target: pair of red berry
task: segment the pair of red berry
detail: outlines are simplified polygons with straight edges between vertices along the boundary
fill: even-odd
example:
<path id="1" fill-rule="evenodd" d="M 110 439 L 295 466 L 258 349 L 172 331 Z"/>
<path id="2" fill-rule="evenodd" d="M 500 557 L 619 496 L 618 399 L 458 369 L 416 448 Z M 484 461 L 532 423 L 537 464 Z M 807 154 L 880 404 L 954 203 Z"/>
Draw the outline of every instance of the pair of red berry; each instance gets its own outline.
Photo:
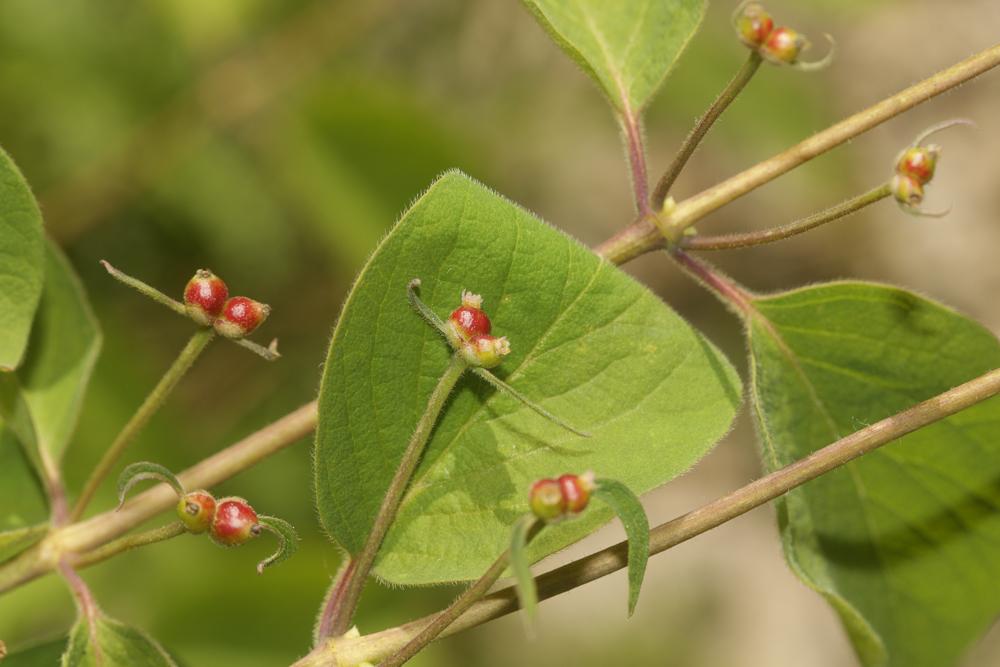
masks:
<path id="1" fill-rule="evenodd" d="M 741 41 L 750 48 L 756 50 L 762 57 L 775 64 L 797 65 L 800 54 L 809 46 L 809 41 L 802 35 L 793 29 L 786 27 L 775 28 L 773 19 L 763 6 L 756 2 L 745 2 L 738 7 L 733 17 L 733 23 Z"/>
<path id="2" fill-rule="evenodd" d="M 895 168 L 895 175 L 891 185 L 894 197 L 903 207 L 914 208 L 924 200 L 924 186 L 933 178 L 940 149 L 938 145 L 932 144 L 927 146 L 912 146 L 903 151 L 897 160 Z"/>
<path id="3" fill-rule="evenodd" d="M 494 337 L 490 334 L 492 325 L 490 319 L 482 309 L 482 297 L 478 294 L 462 291 L 462 305 L 450 314 L 446 327 L 446 334 L 450 343 L 462 356 L 466 362 L 473 366 L 492 368 L 500 364 L 502 357 L 510 353 L 510 344 L 506 337 Z"/>
<path id="4" fill-rule="evenodd" d="M 236 339 L 245 337 L 259 326 L 266 319 L 270 312 L 270 307 L 247 297 L 239 296 L 228 298 L 228 287 L 224 281 L 207 269 L 200 269 L 188 283 L 184 292 L 184 303 L 189 316 L 203 326 L 213 326 L 217 333 L 225 337 Z"/>
<path id="5" fill-rule="evenodd" d="M 199 534 L 208 531 L 211 538 L 217 543 L 224 546 L 237 546 L 260 534 L 262 530 L 257 514 L 245 499 L 237 497 L 227 497 L 217 501 L 209 492 L 202 490 L 187 493 L 181 496 L 176 507 L 176 513 L 189 532 Z"/>
<path id="6" fill-rule="evenodd" d="M 594 487 L 594 474 L 589 472 L 581 475 L 565 474 L 555 479 L 547 478 L 536 481 L 532 486 L 529 495 L 529 504 L 534 515 L 540 519 L 547 521 L 558 520 L 570 514 L 577 514 L 583 511 L 587 506 Z"/>

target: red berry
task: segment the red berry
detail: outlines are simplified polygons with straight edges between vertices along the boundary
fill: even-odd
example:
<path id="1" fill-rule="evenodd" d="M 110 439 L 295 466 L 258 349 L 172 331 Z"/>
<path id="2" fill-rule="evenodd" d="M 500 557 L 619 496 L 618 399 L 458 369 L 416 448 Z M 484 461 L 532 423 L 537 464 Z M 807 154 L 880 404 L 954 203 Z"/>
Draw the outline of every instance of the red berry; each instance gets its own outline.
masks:
<path id="1" fill-rule="evenodd" d="M 252 332 L 266 319 L 270 312 L 269 306 L 245 297 L 238 296 L 229 299 L 225 304 L 221 314 L 214 322 L 214 327 L 219 334 L 228 338 L 241 338 Z"/>
<path id="2" fill-rule="evenodd" d="M 760 3 L 750 3 L 742 6 L 735 17 L 734 23 L 739 37 L 743 43 L 753 48 L 761 46 L 773 29 L 774 25 L 773 20 Z"/>
<path id="3" fill-rule="evenodd" d="M 579 475 L 566 474 L 559 477 L 558 480 L 567 511 L 571 513 L 578 513 L 583 511 L 587 507 L 593 485 L 592 481 L 587 474 Z"/>
<path id="4" fill-rule="evenodd" d="M 762 55 L 771 61 L 780 64 L 795 64 L 800 54 L 808 45 L 808 41 L 796 31 L 785 27 L 780 27 L 771 31 L 762 47 Z"/>
<path id="5" fill-rule="evenodd" d="M 207 531 L 213 521 L 216 511 L 216 499 L 206 491 L 194 491 L 186 494 L 179 499 L 176 510 L 178 516 L 189 532 L 199 534 Z"/>
<path id="6" fill-rule="evenodd" d="M 539 518 L 548 521 L 562 517 L 566 510 L 566 504 L 560 482 L 550 478 L 535 481 L 529 493 L 529 504 L 534 515 Z"/>
<path id="7" fill-rule="evenodd" d="M 909 148 L 902 153 L 897 161 L 896 170 L 898 174 L 908 177 L 923 185 L 929 182 L 933 177 L 935 170 L 937 158 L 940 150 L 938 146 L 932 145 L 925 147 L 921 146 Z"/>
<path id="8" fill-rule="evenodd" d="M 465 333 L 465 338 L 470 338 L 477 335 L 486 335 L 490 333 L 491 329 L 491 323 L 488 317 L 482 310 L 466 306 L 462 306 L 451 313 L 450 320 Z"/>
<path id="9" fill-rule="evenodd" d="M 200 269 L 188 282 L 184 292 L 184 301 L 188 315 L 202 326 L 210 326 L 214 320 L 222 311 L 228 295 L 228 289 L 224 281 L 206 269 Z"/>
<path id="10" fill-rule="evenodd" d="M 256 513 L 244 499 L 236 497 L 227 497 L 219 501 L 211 527 L 210 534 L 213 540 L 219 544 L 226 546 L 236 546 L 244 543 L 261 532 L 261 528 Z"/>

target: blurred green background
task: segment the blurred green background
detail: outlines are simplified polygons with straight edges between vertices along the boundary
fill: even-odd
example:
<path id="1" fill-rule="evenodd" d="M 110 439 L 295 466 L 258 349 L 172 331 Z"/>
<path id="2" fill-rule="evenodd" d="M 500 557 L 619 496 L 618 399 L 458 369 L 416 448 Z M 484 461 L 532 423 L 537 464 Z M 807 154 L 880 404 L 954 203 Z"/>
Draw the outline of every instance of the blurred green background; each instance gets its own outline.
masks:
<path id="1" fill-rule="evenodd" d="M 101 257 L 175 295 L 197 267 L 212 267 L 236 291 L 272 304 L 274 313 L 259 338 L 280 337 L 284 358 L 270 365 L 231 345 L 213 345 L 130 453 L 180 470 L 314 397 L 331 326 L 356 271 L 402 210 L 443 170 L 457 166 L 589 244 L 604 239 L 630 220 L 629 188 L 616 127 L 597 89 L 547 38 L 517 2 L 266 0 L 4 0 L 0 5 L 0 143 L 16 159 L 42 203 L 49 232 L 64 246 L 86 284 L 105 332 L 104 350 L 67 463 L 68 484 L 77 490 L 100 453 L 186 340 L 189 325 L 110 280 L 96 263 Z M 411 664 L 470 667 L 511 665 L 842 666 L 856 664 L 835 615 L 784 568 L 770 509 L 762 509 L 652 560 L 638 614 L 626 623 L 624 576 L 612 576 L 543 605 L 536 639 L 527 640 L 517 619 L 508 618 L 435 645 Z M 768 290 L 843 276 L 896 282 L 941 299 L 999 330 L 1000 191 L 995 175 L 1000 167 L 1000 76 L 993 74 L 923 106 L 723 209 L 700 226 L 717 230 L 770 226 L 834 203 L 886 179 L 896 152 L 926 126 L 958 114 L 978 121 L 979 131 L 956 130 L 941 138 L 946 152 L 927 205 L 954 204 L 954 213 L 944 221 L 913 220 L 887 202 L 849 220 L 772 247 L 716 255 L 722 267 L 753 288 Z M 257 508 L 295 522 L 305 540 L 296 558 L 258 578 L 252 566 L 272 545 L 260 543 L 227 553 L 203 539 L 185 537 L 114 559 L 84 572 L 108 614 L 143 627 L 189 666 L 285 666 L 308 649 L 313 617 L 340 556 L 319 531 L 310 496 L 310 442 L 304 441 L 216 489 L 250 497 Z M 685 197 L 996 41 L 1000 10 L 995 1 L 776 0 L 767 4 L 779 20 L 813 35 L 835 34 L 840 52 L 832 69 L 812 75 L 766 67 L 713 131 L 674 190 Z M 652 173 L 664 168 L 687 128 L 746 57 L 728 30 L 729 3 L 717 3 L 648 114 L 647 141 Z M 651 519 L 658 523 L 743 484 L 759 474 L 752 431 L 744 414 L 731 435 L 689 475 L 648 496 Z M 0 636 L 13 650 L 65 632 L 72 620 L 72 603 L 60 580 L 48 576 L 0 599 Z M 627 266 L 743 364 L 743 345 L 735 320 L 663 259 L 652 254 Z M 390 590 L 373 584 L 361 608 L 360 627 L 367 633 L 440 608 L 456 589 Z M 967 658 L 968 667 L 1000 664 L 1000 631 L 995 630 Z M 558 563 L 621 538 L 613 525 L 553 560 Z M 114 504 L 106 489 L 97 508 Z"/>

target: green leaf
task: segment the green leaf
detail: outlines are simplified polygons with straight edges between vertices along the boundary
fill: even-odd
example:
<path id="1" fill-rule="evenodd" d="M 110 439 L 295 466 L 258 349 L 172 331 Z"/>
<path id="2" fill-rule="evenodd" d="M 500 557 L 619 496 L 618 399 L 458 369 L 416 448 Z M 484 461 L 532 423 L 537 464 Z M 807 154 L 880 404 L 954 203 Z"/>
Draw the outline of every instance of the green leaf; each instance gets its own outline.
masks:
<path id="1" fill-rule="evenodd" d="M 649 102 L 697 29 L 703 17 L 706 4 L 703 0 L 531 0 L 522 0 L 551 36 L 598 84 L 613 106 L 622 114 L 636 116 Z"/>
<path id="2" fill-rule="evenodd" d="M 532 622 L 537 612 L 538 600 L 537 586 L 531 571 L 531 560 L 527 550 L 529 533 L 537 521 L 534 517 L 529 515 L 521 518 L 515 524 L 511 532 L 509 551 L 509 562 L 510 570 L 514 578 L 515 587 L 520 604 L 528 624 Z"/>
<path id="3" fill-rule="evenodd" d="M 787 494 L 777 505 L 785 555 L 791 568 L 808 585 L 822 594 L 838 612 L 864 664 L 874 666 L 936 667 L 954 664 L 968 643 L 987 628 L 1000 609 L 1000 400 L 995 398 L 907 436 Z M 767 469 L 774 470 L 803 457 L 841 437 L 1000 366 L 1000 344 L 991 332 L 948 309 L 902 289 L 851 282 L 811 287 L 755 300 L 749 329 L 755 406 Z"/>
<path id="4" fill-rule="evenodd" d="M 101 345 L 101 333 L 81 283 L 70 265 L 57 246 L 50 241 L 46 245 L 46 280 L 23 366 L 17 372 L 23 396 L 30 412 L 39 446 L 45 449 L 54 460 L 59 460 L 75 429 L 81 406 Z"/>
<path id="5" fill-rule="evenodd" d="M 639 499 L 626 485 L 611 479 L 598 479 L 592 495 L 612 508 L 622 523 L 628 539 L 628 581 L 629 585 L 628 606 L 628 616 L 634 613 L 643 581 L 650 550 L 650 529 L 647 515 Z"/>
<path id="6" fill-rule="evenodd" d="M 0 250 L 0 352 L 0 373 L 19 367 L 26 348 L 34 314 L 42 291 L 44 272 L 42 218 L 37 204 L 23 176 L 6 152 L 0 149 Z"/>
<path id="7" fill-rule="evenodd" d="M 11 653 L 3 661 L 3 667 L 53 667 L 59 663 L 66 646 L 66 639 L 53 640 Z"/>
<path id="8" fill-rule="evenodd" d="M 550 412 L 593 436 L 581 439 L 467 372 L 445 407 L 376 562 L 376 574 L 394 583 L 415 584 L 476 579 L 508 545 L 510 525 L 528 510 L 527 490 L 536 479 L 562 474 L 567 468 L 600 470 L 641 493 L 660 485 L 688 469 L 726 432 L 741 398 L 738 378 L 723 356 L 648 290 L 574 240 L 462 174 L 453 172 L 442 177 L 420 198 L 384 240 L 358 279 L 335 329 L 321 387 L 315 458 L 318 511 L 326 531 L 353 555 L 360 550 L 407 443 L 451 354 L 447 344 L 408 304 L 406 288 L 412 278 L 422 279 L 421 298 L 443 318 L 459 305 L 462 288 L 481 293 L 496 335 L 509 336 L 513 351 L 494 372 Z M 596 508 L 577 519 L 547 529 L 530 547 L 535 560 L 583 537 L 610 518 L 607 508 Z"/>
<path id="9" fill-rule="evenodd" d="M 14 434 L 0 423 L 0 562 L 10 558 L 40 539 L 47 529 L 48 510 L 46 496 L 37 472 Z"/>
<path id="10" fill-rule="evenodd" d="M 69 643 L 62 657 L 61 667 L 177 667 L 172 659 L 157 642 L 144 633 L 98 613 L 91 626 L 83 617 L 78 619 L 70 634 Z"/>

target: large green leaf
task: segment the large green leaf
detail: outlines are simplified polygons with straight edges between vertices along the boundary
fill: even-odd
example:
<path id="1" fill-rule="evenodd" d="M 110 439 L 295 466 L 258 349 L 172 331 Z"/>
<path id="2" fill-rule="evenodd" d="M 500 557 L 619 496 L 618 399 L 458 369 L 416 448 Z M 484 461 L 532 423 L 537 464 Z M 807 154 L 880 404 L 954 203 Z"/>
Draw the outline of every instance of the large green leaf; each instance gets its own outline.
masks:
<path id="1" fill-rule="evenodd" d="M 0 148 L 0 372 L 16 368 L 20 363 L 26 347 L 35 311 L 41 294 L 44 274 L 42 218 L 37 204 L 25 180 L 8 155 Z"/>
<path id="2" fill-rule="evenodd" d="M 432 185 L 388 235 L 360 275 L 334 331 L 321 388 L 315 460 L 317 501 L 321 520 L 328 533 L 351 553 L 359 553 L 402 452 L 450 355 L 447 345 L 408 305 L 405 288 L 412 277 L 423 280 L 421 296 L 443 317 L 458 305 L 462 288 L 481 293 L 497 334 L 509 336 L 513 350 L 497 371 L 506 381 L 556 415 L 593 435 L 588 440 L 571 434 L 468 373 L 447 404 L 376 562 L 376 573 L 397 583 L 425 583 L 476 578 L 506 547 L 512 523 L 528 510 L 527 491 L 534 479 L 587 468 L 622 481 L 638 492 L 648 491 L 681 473 L 707 452 L 728 428 L 741 397 L 738 378 L 722 355 L 649 291 L 583 246 L 460 173 L 449 173 Z M 530 545 L 536 559 L 584 536 L 611 516 L 605 507 L 549 529 Z"/>
<path id="3" fill-rule="evenodd" d="M 46 280 L 23 366 L 17 372 L 22 394 L 30 412 L 38 443 L 55 460 L 59 459 L 75 428 L 82 401 L 101 346 L 101 333 L 81 283 L 69 263 L 55 244 L 48 241 L 46 251 Z"/>
<path id="4" fill-rule="evenodd" d="M 614 107 L 623 113 L 635 115 L 649 102 L 701 22 L 706 4 L 703 0 L 522 0 L 526 6 L 555 40 L 599 85 Z"/>
<path id="5" fill-rule="evenodd" d="M 992 399 L 905 437 L 792 492 L 779 502 L 779 522 L 787 560 L 800 579 L 825 596 L 839 613 L 865 665 L 932 667 L 954 664 L 964 647 L 987 627 L 1000 609 L 1000 400 Z M 773 471 L 845 435 L 1000 366 L 1000 344 L 990 331 L 938 304 L 897 288 L 861 283 L 835 283 L 757 299 L 750 327 L 755 406 L 767 467 Z"/>
<path id="6" fill-rule="evenodd" d="M 71 631 L 68 645 L 62 657 L 61 667 L 176 667 L 175 663 L 159 644 L 145 633 L 102 615 L 97 611 L 97 616 L 90 624 L 83 618 L 79 619 Z"/>

